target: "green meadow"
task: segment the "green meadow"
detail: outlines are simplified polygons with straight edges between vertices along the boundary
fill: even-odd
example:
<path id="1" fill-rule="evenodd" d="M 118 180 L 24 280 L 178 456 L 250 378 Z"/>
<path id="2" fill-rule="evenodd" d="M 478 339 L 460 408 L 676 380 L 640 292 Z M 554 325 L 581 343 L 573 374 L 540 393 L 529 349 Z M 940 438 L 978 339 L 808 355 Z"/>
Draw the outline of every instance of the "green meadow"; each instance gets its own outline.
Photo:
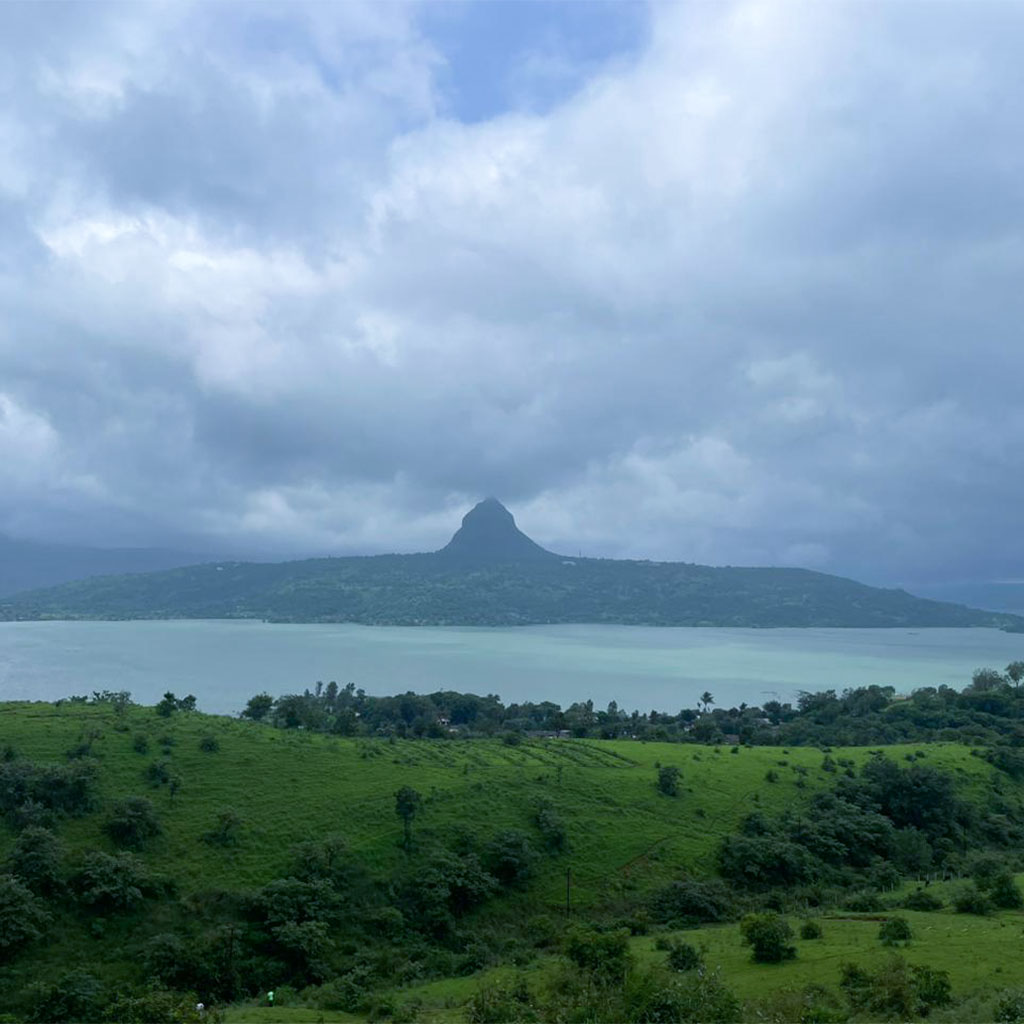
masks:
<path id="1" fill-rule="evenodd" d="M 281 730 L 251 722 L 193 713 L 160 718 L 149 708 L 129 707 L 122 716 L 101 705 L 0 704 L 0 741 L 30 759 L 64 761 L 67 751 L 85 743 L 100 765 L 100 796 L 106 802 L 129 795 L 145 795 L 156 803 L 165 831 L 144 855 L 154 869 L 174 875 L 184 889 L 258 886 L 276 875 L 289 844 L 337 832 L 366 863 L 385 870 L 403 858 L 393 795 L 400 786 L 413 785 L 425 798 L 414 829 L 424 839 L 462 826 L 488 833 L 507 827 L 525 827 L 538 801 L 549 801 L 567 821 L 570 852 L 543 865 L 529 897 L 563 906 L 566 868 L 572 871 L 572 899 L 579 908 L 606 901 L 611 893 L 645 888 L 684 873 L 710 873 L 717 842 L 754 809 L 772 812 L 801 801 L 830 782 L 817 748 L 739 748 L 616 741 L 554 739 L 509 746 L 498 740 L 352 740 Z M 951 770 L 967 788 L 981 788 L 993 770 L 961 745 L 928 745 L 927 762 Z M 64 822 L 61 835 L 70 848 L 114 849 L 102 831 L 100 814 Z M 201 841 L 221 810 L 233 808 L 244 822 L 239 847 L 226 852 Z M 178 792 L 148 785 L 143 774 L 152 762 L 165 762 L 180 781 Z M 682 772 L 679 797 L 658 794 L 655 780 L 658 765 L 677 765 Z M 834 749 L 831 756 L 861 762 L 870 755 L 867 748 Z M 896 760 L 921 749 L 920 745 L 885 747 Z M 15 833 L 0 825 L 0 857 Z M 207 736 L 217 741 L 215 753 L 200 748 Z M 147 743 L 144 754 L 134 749 L 139 736 Z M 770 770 L 779 781 L 765 781 Z"/>
<path id="2" fill-rule="evenodd" d="M 395 812 L 395 791 L 408 784 L 424 796 L 412 830 L 420 846 L 467 830 L 486 837 L 508 827 L 530 832 L 535 809 L 542 801 L 558 810 L 568 833 L 568 852 L 543 858 L 528 886 L 499 895 L 476 914 L 495 923 L 539 913 L 563 920 L 568 872 L 572 917 L 626 914 L 654 888 L 680 876 L 711 874 L 718 842 L 756 808 L 773 814 L 834 783 L 817 748 L 741 748 L 594 740 L 430 740 L 340 739 L 192 712 L 162 718 L 150 707 L 27 703 L 0 705 L 0 744 L 34 761 L 65 761 L 70 751 L 97 760 L 99 807 L 95 813 L 60 821 L 59 832 L 70 861 L 84 849 L 115 850 L 102 828 L 105 808 L 122 796 L 145 795 L 156 807 L 164 831 L 139 855 L 150 869 L 175 881 L 179 894 L 258 889 L 287 870 L 290 846 L 305 839 L 343 834 L 353 855 L 376 877 L 387 876 L 409 855 L 399 846 L 403 828 Z M 734 923 L 677 933 L 705 950 L 705 959 L 743 1000 L 757 1000 L 767 991 L 838 982 L 839 964 L 849 960 L 870 964 L 891 955 L 877 940 L 878 922 L 869 915 L 824 916 L 821 940 L 797 940 L 798 958 L 779 965 L 754 965 Z M 983 918 L 947 913 L 906 913 L 915 934 L 904 955 L 949 971 L 956 994 L 1024 984 L 1024 915 L 1010 911 Z M 159 903 L 144 921 L 112 918 L 91 927 L 72 915 L 20 957 L 7 977 L 16 982 L 55 977 L 72 962 L 100 962 L 106 979 L 128 981 L 135 976 L 140 941 L 167 928 Z M 463 1005 L 479 987 L 524 971 L 533 984 L 542 984 L 560 961 L 554 953 L 537 952 L 528 962 L 399 988 L 394 998 L 415 1003 L 426 1018 L 461 1020 Z M 963 793 L 991 788 L 995 770 L 962 745 L 885 747 L 893 760 L 915 755 L 954 774 Z M 359 1016 L 281 1004 L 272 1009 L 242 1002 L 229 1010 L 228 1021 L 345 1021 Z M 227 808 L 243 822 L 239 844 L 227 849 L 202 841 Z M 657 769 L 672 764 L 682 771 L 678 796 L 664 796 L 656 788 Z M 630 940 L 639 962 L 662 962 L 653 933 Z M 163 763 L 176 784 L 152 786 L 145 775 L 153 763 Z M 830 756 L 863 764 L 870 749 L 835 749 Z M 8 854 L 16 833 L 6 824 L 0 827 L 0 860 Z M 1021 788 L 1004 775 L 998 776 L 1004 792 Z"/>

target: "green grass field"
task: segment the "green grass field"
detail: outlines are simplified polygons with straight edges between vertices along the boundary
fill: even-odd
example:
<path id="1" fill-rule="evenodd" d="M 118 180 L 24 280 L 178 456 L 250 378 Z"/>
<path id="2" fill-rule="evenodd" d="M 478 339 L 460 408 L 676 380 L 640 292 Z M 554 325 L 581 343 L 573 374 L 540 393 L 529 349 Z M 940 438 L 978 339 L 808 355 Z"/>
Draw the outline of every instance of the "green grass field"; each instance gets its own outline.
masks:
<path id="1" fill-rule="evenodd" d="M 466 827 L 485 837 L 505 827 L 532 831 L 531 816 L 539 801 L 549 801 L 567 823 L 570 852 L 545 859 L 529 889 L 501 899 L 506 912 L 563 912 L 566 870 L 571 869 L 574 913 L 626 903 L 682 873 L 709 873 L 718 841 L 756 807 L 771 812 L 800 803 L 836 778 L 822 770 L 822 751 L 808 748 L 721 748 L 614 741 L 547 740 L 508 746 L 497 740 L 409 741 L 351 740 L 279 730 L 253 723 L 187 712 L 161 719 L 151 708 L 130 707 L 120 716 L 108 705 L 0 704 L 0 743 L 33 760 L 64 760 L 68 750 L 87 743 L 100 766 L 99 790 L 103 805 L 126 795 L 147 795 L 158 809 L 165 832 L 142 855 L 151 869 L 174 878 L 182 894 L 216 888 L 255 889 L 284 871 L 292 843 L 339 832 L 375 875 L 385 874 L 406 856 L 398 844 L 402 828 L 393 808 L 396 788 L 411 784 L 425 797 L 413 829 L 421 844 Z M 957 989 L 1024 983 L 1024 917 L 1003 913 L 988 920 L 945 914 L 911 914 L 917 937 L 906 953 L 951 971 Z M 834 984 L 841 961 L 886 956 L 876 937 L 877 921 L 826 919 L 824 940 L 801 942 L 798 960 L 774 968 L 751 965 L 735 925 L 688 932 L 743 998 L 753 998 L 766 986 L 792 987 L 815 981 Z M 43 977 L 63 970 L 84 949 L 103 960 L 109 978 L 130 978 L 134 969 L 128 923 L 111 920 L 100 934 L 73 923 L 31 953 L 31 971 Z M 961 745 L 930 745 L 923 749 L 928 762 L 953 772 L 967 791 L 987 787 L 994 769 Z M 456 1019 L 481 977 L 439 980 L 399 995 L 421 1000 L 430 1014 Z M 102 829 L 103 807 L 96 813 L 61 823 L 61 837 L 71 856 L 85 848 L 113 849 Z M 220 811 L 233 808 L 245 823 L 240 845 L 225 850 L 201 841 Z M 322 1015 L 301 1007 L 240 1006 L 233 1008 L 229 1020 L 317 1020 Z M 166 785 L 154 789 L 143 776 L 153 761 L 166 761 L 182 784 L 174 796 Z M 658 764 L 676 764 L 683 773 L 678 797 L 662 796 L 655 786 Z M 640 959 L 654 958 L 653 936 L 634 940 Z M 870 751 L 833 749 L 832 756 L 863 763 Z M 13 843 L 14 831 L 0 825 L 0 859 Z M 911 746 L 885 748 L 895 760 L 922 748 Z M 554 961 L 542 957 L 529 970 L 541 978 Z M 216 753 L 200 749 L 204 736 L 217 740 Z M 344 1014 L 323 1014 L 323 1020 L 351 1020 Z M 148 744 L 145 754 L 134 749 L 141 736 Z M 159 910 L 148 929 L 160 930 Z"/>
<path id="2" fill-rule="evenodd" d="M 751 1008 L 774 992 L 799 990 L 811 985 L 838 986 L 841 965 L 850 961 L 869 969 L 879 966 L 896 952 L 909 962 L 948 971 L 955 1001 L 980 996 L 987 999 L 1004 990 L 1024 990 L 1024 911 L 1005 911 L 985 918 L 944 912 L 927 913 L 896 911 L 911 923 L 913 940 L 897 949 L 884 946 L 878 938 L 880 920 L 889 914 L 829 914 L 814 918 L 823 928 L 821 940 L 794 940 L 798 957 L 780 964 L 754 964 L 736 923 L 674 932 L 663 932 L 633 939 L 631 945 L 638 964 L 664 964 L 666 954 L 655 947 L 657 937 L 667 935 L 701 948 L 709 968 L 718 969 L 729 988 Z M 545 955 L 521 970 L 497 967 L 468 978 L 445 979 L 393 991 L 394 1002 L 419 1004 L 421 1017 L 435 1021 L 465 1021 L 464 1005 L 480 987 L 506 983 L 517 977 L 525 978 L 531 989 L 541 990 L 556 978 L 561 958 Z M 800 921 L 790 918 L 796 932 Z"/>
<path id="3" fill-rule="evenodd" d="M 153 868 L 173 875 L 184 889 L 258 886 L 275 876 L 285 862 L 288 846 L 305 838 L 341 832 L 358 855 L 382 870 L 402 859 L 393 793 L 402 785 L 413 785 L 425 798 L 413 830 L 423 838 L 463 825 L 486 834 L 507 827 L 526 828 L 537 801 L 550 801 L 569 827 L 570 853 L 546 863 L 532 898 L 562 907 L 565 868 L 573 870 L 573 900 L 580 908 L 620 890 L 642 888 L 686 872 L 710 872 L 716 843 L 754 808 L 774 811 L 798 802 L 834 779 L 821 769 L 822 753 L 810 748 L 716 748 L 623 741 L 547 740 L 508 747 L 499 741 L 349 740 L 283 731 L 252 723 L 194 713 L 160 718 L 149 708 L 130 708 L 122 718 L 103 705 L 0 704 L 0 742 L 35 760 L 63 760 L 67 750 L 87 741 L 101 766 L 100 791 L 105 801 L 132 794 L 146 795 L 156 804 L 166 831 L 144 855 Z M 929 745 L 927 761 L 953 771 L 967 788 L 983 786 L 993 770 L 960 745 Z M 225 851 L 200 841 L 222 809 L 233 808 L 244 821 L 244 836 L 238 848 Z M 69 848 L 112 848 L 101 830 L 102 814 L 65 822 L 62 835 Z M 173 797 L 167 786 L 152 789 L 143 775 L 153 761 L 166 761 L 182 784 Z M 673 799 L 657 793 L 655 779 L 658 764 L 675 764 L 683 771 L 679 795 Z M 867 749 L 833 750 L 833 756 L 863 762 Z M 0 857 L 13 840 L 13 832 L 0 826 Z M 199 741 L 208 735 L 217 739 L 218 752 L 202 752 Z M 136 737 L 145 736 L 149 751 L 142 755 L 132 748 Z M 918 747 L 886 747 L 896 760 Z M 779 776 L 774 784 L 764 780 L 769 769 Z"/>

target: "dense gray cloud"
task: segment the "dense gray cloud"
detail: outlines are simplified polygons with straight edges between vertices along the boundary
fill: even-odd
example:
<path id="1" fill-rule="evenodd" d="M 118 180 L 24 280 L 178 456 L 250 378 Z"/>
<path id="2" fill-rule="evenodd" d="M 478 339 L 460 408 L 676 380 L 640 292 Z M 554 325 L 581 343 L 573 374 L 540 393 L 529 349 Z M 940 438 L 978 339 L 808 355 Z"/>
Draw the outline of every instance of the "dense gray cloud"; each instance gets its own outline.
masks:
<path id="1" fill-rule="evenodd" d="M 454 35 L 431 33 L 432 10 L 410 5 L 4 5 L 0 15 L 0 302 L 0 529 L 20 535 L 111 544 L 150 543 L 268 552 L 416 550 L 441 546 L 467 504 L 492 492 L 511 505 L 525 531 L 552 548 L 585 553 L 731 563 L 802 564 L 887 583 L 1024 574 L 1021 408 L 1024 144 L 1018 125 L 1024 94 L 1024 10 L 1017 5 L 795 4 L 656 5 L 630 49 L 595 60 L 567 53 L 563 94 L 460 121 L 446 50 Z M 533 63 L 558 65 L 546 36 Z"/>

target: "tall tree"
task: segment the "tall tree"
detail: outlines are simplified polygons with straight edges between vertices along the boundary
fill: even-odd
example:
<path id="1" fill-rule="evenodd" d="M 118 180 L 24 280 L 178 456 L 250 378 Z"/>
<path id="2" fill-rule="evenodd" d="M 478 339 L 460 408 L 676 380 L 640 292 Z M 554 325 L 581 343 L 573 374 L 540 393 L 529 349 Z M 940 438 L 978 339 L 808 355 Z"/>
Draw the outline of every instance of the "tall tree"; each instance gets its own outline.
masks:
<path id="1" fill-rule="evenodd" d="M 406 850 L 410 849 L 412 841 L 411 834 L 411 825 L 422 801 L 421 795 L 413 788 L 409 786 L 403 786 L 395 793 L 395 814 L 402 819 L 404 831 L 404 845 Z"/>

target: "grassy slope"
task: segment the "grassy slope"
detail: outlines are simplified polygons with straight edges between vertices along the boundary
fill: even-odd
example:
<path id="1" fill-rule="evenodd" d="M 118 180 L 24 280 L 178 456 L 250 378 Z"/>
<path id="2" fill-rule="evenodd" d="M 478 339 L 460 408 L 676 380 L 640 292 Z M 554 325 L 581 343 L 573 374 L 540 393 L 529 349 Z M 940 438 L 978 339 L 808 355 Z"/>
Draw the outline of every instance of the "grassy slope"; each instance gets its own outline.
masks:
<path id="1" fill-rule="evenodd" d="M 986 918 L 949 912 L 927 913 L 899 911 L 911 924 L 914 940 L 896 950 L 883 946 L 878 938 L 879 915 L 830 915 L 820 918 L 824 936 L 819 940 L 794 939 L 798 958 L 779 964 L 756 964 L 751 961 L 749 947 L 743 946 L 737 924 L 711 926 L 673 934 L 682 940 L 703 948 L 708 967 L 720 969 L 723 980 L 745 1002 L 755 1002 L 778 990 L 798 990 L 810 985 L 839 986 L 841 964 L 851 961 L 868 968 L 877 968 L 896 951 L 910 962 L 950 972 L 954 1001 L 977 994 L 989 996 L 1002 990 L 1024 987 L 1024 960 L 1014 954 L 1021 942 L 1024 911 L 1003 911 Z M 472 977 L 437 980 L 394 992 L 396 1003 L 415 1002 L 422 1006 L 421 1016 L 432 1021 L 464 1021 L 463 1005 L 480 986 L 506 983 L 523 976 L 533 990 L 541 990 L 558 974 L 559 958 L 546 955 L 521 972 L 507 967 L 494 968 Z M 663 964 L 665 954 L 655 949 L 654 935 L 631 940 L 638 963 Z M 230 1017 L 230 1021 L 259 1020 L 259 1007 L 237 1007 Z M 1023 875 L 1017 877 L 1018 884 L 1024 884 Z"/>
<path id="2" fill-rule="evenodd" d="M 485 834 L 507 827 L 526 828 L 537 800 L 549 800 L 568 822 L 572 853 L 546 863 L 533 896 L 561 904 L 566 866 L 574 870 L 574 901 L 582 905 L 620 887 L 646 886 L 684 871 L 709 871 L 716 842 L 757 805 L 770 811 L 793 802 L 833 779 L 820 770 L 822 755 L 815 749 L 739 749 L 619 742 L 550 740 L 509 747 L 497 741 L 384 741 L 348 740 L 285 732 L 247 722 L 197 714 L 160 718 L 150 709 L 132 708 L 121 722 L 105 707 L 0 704 L 0 739 L 31 759 L 63 759 L 65 751 L 98 732 L 92 748 L 101 765 L 101 793 L 105 801 L 130 794 L 147 795 L 158 806 L 166 831 L 144 858 L 156 869 L 176 876 L 185 888 L 259 886 L 282 869 L 288 845 L 307 837 L 342 832 L 358 854 L 382 870 L 401 859 L 393 795 L 400 785 L 414 785 L 426 799 L 414 828 L 421 837 L 465 823 Z M 222 808 L 233 807 L 246 822 L 246 838 L 236 851 L 223 851 L 199 841 Z M 929 762 L 949 767 L 966 781 L 980 784 L 992 770 L 958 745 L 929 746 Z M 70 848 L 110 846 L 101 831 L 102 814 L 64 824 L 63 835 Z M 184 783 L 173 800 L 167 788 L 150 789 L 142 774 L 153 760 L 167 760 Z M 674 799 L 658 794 L 654 782 L 658 763 L 677 764 L 683 771 L 680 796 Z M 201 737 L 216 736 L 221 750 L 208 754 L 198 749 Z M 150 752 L 139 755 L 131 746 L 139 733 L 148 737 Z M 806 789 L 797 789 L 795 765 L 808 768 Z M 859 749 L 833 752 L 861 762 L 869 753 Z M 0 828 L 0 857 L 6 852 L 12 833 Z M 763 777 L 770 767 L 779 772 L 779 782 L 770 785 Z M 888 748 L 898 758 L 913 746 Z"/>
<path id="3" fill-rule="evenodd" d="M 422 839 L 465 824 L 486 836 L 504 826 L 530 830 L 529 816 L 538 799 L 548 799 L 567 821 L 572 849 L 567 856 L 544 860 L 538 880 L 519 898 L 533 910 L 563 906 L 566 867 L 574 872 L 574 907 L 640 893 L 685 871 L 709 871 L 717 841 L 756 805 L 771 811 L 802 800 L 834 779 L 820 770 L 822 755 L 815 749 L 731 749 L 623 742 L 546 741 L 509 747 L 497 741 L 366 741 L 287 733 L 251 723 L 197 714 L 159 718 L 152 709 L 131 708 L 121 720 L 106 706 L 0 704 L 0 742 L 35 760 L 62 759 L 65 751 L 94 735 L 93 752 L 101 763 L 101 795 L 105 802 L 129 794 L 147 794 L 159 809 L 166 832 L 143 857 L 153 868 L 175 878 L 183 891 L 258 886 L 283 872 L 289 845 L 303 838 L 341 832 L 372 869 L 382 873 L 404 856 L 395 843 L 401 831 L 392 796 L 400 785 L 413 784 L 426 798 L 414 830 Z M 65 929 L 27 956 L 40 976 L 59 972 L 85 948 L 104 961 L 111 977 L 132 975 L 128 921 L 97 937 L 75 928 Z M 967 788 L 983 788 L 993 769 L 959 745 L 928 746 L 927 762 L 951 769 Z M 773 977 L 814 975 L 813 957 L 833 955 L 843 934 L 872 940 L 877 925 L 843 925 L 828 928 L 826 939 L 795 964 L 782 967 Z M 234 807 L 246 822 L 246 838 L 237 850 L 223 851 L 200 841 L 221 808 Z M 699 933 L 730 976 L 747 962 L 734 926 Z M 71 852 L 85 847 L 112 848 L 101 830 L 102 812 L 62 825 L 62 837 Z M 145 766 L 166 758 L 183 781 L 173 802 L 167 788 L 151 789 L 143 779 Z M 681 794 L 675 799 L 658 795 L 654 783 L 657 763 L 679 764 L 683 771 Z M 438 998 L 456 1002 L 472 978 L 440 984 Z M 996 928 L 999 924 L 954 918 L 950 929 Z M 199 740 L 210 734 L 219 740 L 218 753 L 201 752 Z M 14 834 L 0 825 L 0 859 L 8 850 Z M 139 734 L 149 737 L 149 754 L 135 753 L 132 740 Z M 832 752 L 863 762 L 867 749 Z M 808 768 L 805 788 L 797 787 L 796 765 Z M 886 752 L 897 759 L 917 747 L 890 747 Z M 146 925 L 151 932 L 162 930 L 158 913 Z M 1019 927 L 1003 932 L 1007 942 L 1019 940 Z M 777 784 L 764 781 L 769 767 L 779 772 Z M 944 938 L 937 947 L 959 949 Z M 174 740 L 164 755 L 162 737 Z"/>

